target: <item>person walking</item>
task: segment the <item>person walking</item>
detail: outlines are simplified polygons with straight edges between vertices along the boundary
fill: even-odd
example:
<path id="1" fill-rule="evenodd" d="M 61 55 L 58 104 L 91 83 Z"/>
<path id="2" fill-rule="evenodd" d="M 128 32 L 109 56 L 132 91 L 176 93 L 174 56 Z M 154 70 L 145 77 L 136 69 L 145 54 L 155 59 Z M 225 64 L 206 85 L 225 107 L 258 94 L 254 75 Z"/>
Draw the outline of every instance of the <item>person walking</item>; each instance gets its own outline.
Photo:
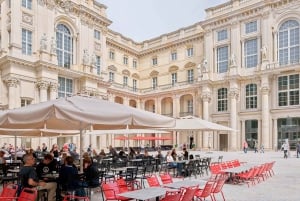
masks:
<path id="1" fill-rule="evenodd" d="M 287 159 L 288 158 L 288 154 L 289 146 L 287 142 L 284 142 L 283 147 L 282 145 L 284 153 L 284 158 Z"/>
<path id="2" fill-rule="evenodd" d="M 299 158 L 300 152 L 300 142 L 298 141 L 296 145 L 296 153 L 297 151 L 296 155 L 297 153 L 297 158 Z"/>
<path id="3" fill-rule="evenodd" d="M 256 140 L 254 143 L 254 153 L 258 153 L 258 144 Z"/>
<path id="4" fill-rule="evenodd" d="M 247 153 L 248 148 L 248 144 L 246 140 L 245 140 L 243 144 L 243 147 L 244 153 Z"/>
<path id="5" fill-rule="evenodd" d="M 264 146 L 265 145 L 261 144 L 260 149 L 260 153 L 264 153 Z"/>

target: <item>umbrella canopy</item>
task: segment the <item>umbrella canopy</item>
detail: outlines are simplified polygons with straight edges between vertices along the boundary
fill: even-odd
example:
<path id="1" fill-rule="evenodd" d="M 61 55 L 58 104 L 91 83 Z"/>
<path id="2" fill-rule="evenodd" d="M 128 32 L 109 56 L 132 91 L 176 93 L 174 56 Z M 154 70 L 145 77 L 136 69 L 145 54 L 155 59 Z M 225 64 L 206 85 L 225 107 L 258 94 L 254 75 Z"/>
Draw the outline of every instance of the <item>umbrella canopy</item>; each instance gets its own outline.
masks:
<path id="1" fill-rule="evenodd" d="M 160 133 L 164 134 L 165 133 L 169 133 L 169 131 L 158 130 L 152 129 L 116 129 L 114 130 L 96 130 L 88 132 L 86 133 L 88 134 L 97 135 L 114 134 L 145 134 Z"/>
<path id="2" fill-rule="evenodd" d="M 40 128 L 72 130 L 77 129 L 79 130 L 88 128 L 92 125 L 94 130 L 99 129 L 103 129 L 124 128 L 128 125 L 132 128 L 159 127 L 171 127 L 175 125 L 174 119 L 157 114 L 112 102 L 95 98 L 92 98 L 76 96 L 58 99 L 31 105 L 17 109 L 9 110 L 0 113 L 0 128 Z"/>
<path id="3" fill-rule="evenodd" d="M 115 136 L 114 139 L 117 140 L 128 140 L 129 138 L 125 136 Z"/>
<path id="4" fill-rule="evenodd" d="M 204 120 L 203 119 L 191 116 L 187 116 L 179 119 L 176 119 L 176 126 L 171 128 L 166 128 L 163 130 L 176 131 L 219 131 L 235 131 L 232 128 L 221 125 Z"/>

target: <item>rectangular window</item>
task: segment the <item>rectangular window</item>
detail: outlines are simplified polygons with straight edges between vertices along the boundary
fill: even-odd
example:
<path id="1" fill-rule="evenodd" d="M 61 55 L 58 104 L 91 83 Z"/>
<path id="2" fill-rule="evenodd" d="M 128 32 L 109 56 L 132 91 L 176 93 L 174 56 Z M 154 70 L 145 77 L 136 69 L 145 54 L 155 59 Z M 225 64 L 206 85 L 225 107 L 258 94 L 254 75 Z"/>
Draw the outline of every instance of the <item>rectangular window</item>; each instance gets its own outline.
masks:
<path id="1" fill-rule="evenodd" d="M 128 65 L 128 57 L 124 56 L 123 59 L 123 63 L 124 65 Z"/>
<path id="2" fill-rule="evenodd" d="M 125 86 L 123 87 L 128 86 L 128 77 L 127 76 L 123 76 L 123 86 Z"/>
<path id="3" fill-rule="evenodd" d="M 172 73 L 171 77 L 172 81 L 171 79 L 172 85 L 172 86 L 176 86 L 175 85 L 177 82 L 177 73 Z"/>
<path id="4" fill-rule="evenodd" d="M 192 48 L 188 48 L 187 51 L 187 55 L 188 57 L 192 57 L 194 53 L 193 52 L 193 48 L 191 47 Z"/>
<path id="5" fill-rule="evenodd" d="M 244 45 L 245 59 L 245 67 L 248 68 L 256 67 L 258 63 L 258 43 L 256 37 L 255 39 L 247 40 L 246 40 Z"/>
<path id="6" fill-rule="evenodd" d="M 109 82 L 114 82 L 114 73 L 113 72 L 109 72 Z"/>
<path id="7" fill-rule="evenodd" d="M 228 34 L 226 29 L 224 30 L 218 31 L 217 34 L 217 40 L 220 41 L 228 39 Z"/>
<path id="8" fill-rule="evenodd" d="M 218 73 L 223 73 L 227 72 L 228 68 L 228 46 L 223 46 L 225 47 L 218 47 L 217 52 L 217 61 Z"/>
<path id="9" fill-rule="evenodd" d="M 73 81 L 74 80 L 63 77 L 58 77 L 58 81 L 59 85 L 58 90 L 58 97 L 64 97 L 71 96 L 73 93 Z"/>
<path id="10" fill-rule="evenodd" d="M 94 38 L 98 40 L 100 40 L 101 35 L 100 32 L 101 31 L 95 30 L 94 31 Z"/>
<path id="11" fill-rule="evenodd" d="M 32 53 L 32 32 L 28 30 L 24 29 L 22 29 L 22 54 L 31 55 Z"/>
<path id="12" fill-rule="evenodd" d="M 133 91 L 136 92 L 137 90 L 137 80 L 133 79 Z"/>
<path id="13" fill-rule="evenodd" d="M 228 99 L 227 96 L 227 88 L 222 88 L 218 90 L 218 112 L 228 111 L 227 110 Z"/>
<path id="14" fill-rule="evenodd" d="M 158 64 L 158 62 L 157 57 L 153 58 L 152 59 L 152 65 L 154 66 Z"/>
<path id="15" fill-rule="evenodd" d="M 189 115 L 191 112 L 193 115 L 193 100 L 188 100 L 187 103 L 187 107 Z"/>
<path id="16" fill-rule="evenodd" d="M 171 55 L 171 59 L 172 61 L 176 61 L 177 59 L 177 52 L 172 52 Z"/>
<path id="17" fill-rule="evenodd" d="M 101 69 L 101 57 L 100 56 L 96 56 L 96 66 L 97 74 L 100 75 Z"/>
<path id="18" fill-rule="evenodd" d="M 32 9 L 32 0 L 22 0 L 22 5 L 23 7 L 28 9 Z"/>
<path id="19" fill-rule="evenodd" d="M 257 85 L 255 84 L 250 84 L 246 86 L 246 109 L 253 109 L 257 108 Z"/>
<path id="20" fill-rule="evenodd" d="M 188 76 L 187 74 L 188 78 L 187 76 L 188 80 L 188 83 L 193 83 L 194 81 L 194 70 L 192 69 L 188 70 L 187 72 Z"/>
<path id="21" fill-rule="evenodd" d="M 299 84 L 299 74 L 293 74 L 295 75 L 283 76 L 279 77 L 278 80 L 278 105 L 281 106 L 286 106 L 299 105 L 299 93 L 300 89 Z"/>
<path id="22" fill-rule="evenodd" d="M 112 61 L 113 60 L 115 59 L 115 55 L 114 51 L 110 51 L 109 53 L 109 57 Z"/>
<path id="23" fill-rule="evenodd" d="M 24 107 L 31 104 L 32 100 L 26 99 L 27 98 L 22 98 L 21 101 L 21 107 Z"/>
<path id="24" fill-rule="evenodd" d="M 156 89 L 158 85 L 158 81 L 157 77 L 153 77 L 152 80 L 152 89 Z"/>
<path id="25" fill-rule="evenodd" d="M 137 61 L 135 60 L 133 60 L 132 65 L 135 70 L 137 67 Z"/>
<path id="26" fill-rule="evenodd" d="M 246 23 L 245 26 L 245 33 L 247 34 L 252 33 L 257 31 L 257 21 L 253 21 L 253 22 Z"/>

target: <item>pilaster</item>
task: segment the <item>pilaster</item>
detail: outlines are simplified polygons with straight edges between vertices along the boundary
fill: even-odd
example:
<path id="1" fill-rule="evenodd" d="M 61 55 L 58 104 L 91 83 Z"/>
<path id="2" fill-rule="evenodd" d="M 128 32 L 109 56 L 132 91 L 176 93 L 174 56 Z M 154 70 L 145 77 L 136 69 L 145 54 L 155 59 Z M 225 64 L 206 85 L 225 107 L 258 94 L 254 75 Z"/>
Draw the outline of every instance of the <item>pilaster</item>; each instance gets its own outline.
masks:
<path id="1" fill-rule="evenodd" d="M 238 90 L 237 88 L 233 88 L 229 91 L 230 105 L 230 125 L 233 130 L 234 128 L 234 131 L 231 131 L 230 137 L 230 141 L 229 146 L 230 150 L 236 151 L 238 147 L 237 146 L 237 110 L 237 100 L 239 96 Z"/>
<path id="2" fill-rule="evenodd" d="M 36 84 L 39 89 L 40 97 L 40 102 L 43 102 L 47 101 L 47 90 L 49 86 L 49 82 L 41 80 L 36 83 L 38 84 Z"/>
<path id="3" fill-rule="evenodd" d="M 16 103 L 17 97 L 15 97 L 16 95 L 16 90 L 18 83 L 19 85 L 19 81 L 18 79 L 13 77 L 8 77 L 10 78 L 5 79 L 5 82 L 8 88 L 8 108 L 11 109 L 15 108 L 16 107 Z"/>

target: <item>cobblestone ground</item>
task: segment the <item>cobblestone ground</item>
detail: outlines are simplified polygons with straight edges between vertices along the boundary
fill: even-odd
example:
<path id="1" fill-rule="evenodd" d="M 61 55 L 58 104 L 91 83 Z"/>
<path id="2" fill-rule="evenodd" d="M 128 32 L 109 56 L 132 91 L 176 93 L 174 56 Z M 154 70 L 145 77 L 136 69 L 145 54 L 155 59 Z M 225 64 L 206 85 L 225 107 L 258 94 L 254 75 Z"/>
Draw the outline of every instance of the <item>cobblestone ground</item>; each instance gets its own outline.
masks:
<path id="1" fill-rule="evenodd" d="M 242 152 L 210 152 L 210 153 L 194 151 L 190 153 L 199 154 L 204 157 L 205 156 L 211 156 L 213 161 L 217 161 L 218 156 L 222 155 L 224 161 L 235 159 L 242 161 L 253 163 L 261 163 L 265 162 L 276 161 L 273 169 L 276 174 L 272 177 L 267 179 L 267 180 L 257 184 L 248 188 L 247 184 L 240 184 L 236 185 L 232 184 L 227 184 L 223 187 L 223 191 L 226 199 L 226 201 L 300 201 L 300 158 L 296 158 L 295 152 L 291 152 L 290 156 L 287 160 L 283 158 L 283 152 L 275 152 L 255 153 L 252 151 L 250 151 L 246 154 Z M 93 192 L 91 201 L 101 201 L 103 200 L 100 192 Z M 223 200 L 221 195 L 216 195 L 216 200 Z M 210 176 L 205 176 L 203 177 L 198 177 L 198 179 L 205 179 Z"/>

